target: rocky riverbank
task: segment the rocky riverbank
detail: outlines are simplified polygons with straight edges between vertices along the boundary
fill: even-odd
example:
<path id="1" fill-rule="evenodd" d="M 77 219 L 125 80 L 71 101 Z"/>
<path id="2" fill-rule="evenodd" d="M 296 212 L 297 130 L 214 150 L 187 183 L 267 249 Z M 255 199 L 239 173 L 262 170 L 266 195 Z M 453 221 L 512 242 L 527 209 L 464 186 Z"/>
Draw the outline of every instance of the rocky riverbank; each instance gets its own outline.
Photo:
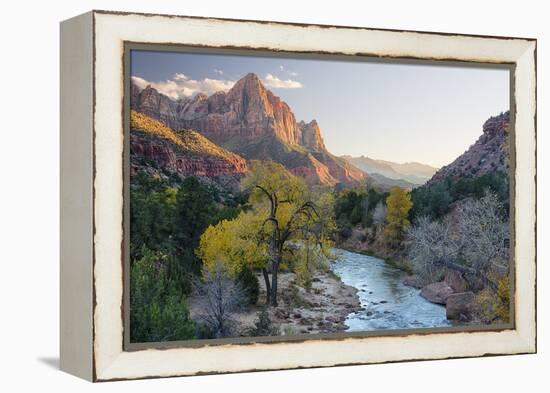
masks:
<path id="1" fill-rule="evenodd" d="M 445 305 L 447 320 L 462 323 L 475 323 L 479 322 L 476 316 L 479 307 L 475 300 L 475 293 L 482 289 L 481 283 L 471 283 L 466 280 L 461 273 L 451 270 L 448 271 L 443 280 L 437 282 L 425 283 L 413 274 L 412 267 L 405 259 L 388 255 L 384 251 L 383 247 L 374 247 L 368 248 L 366 243 L 361 243 L 358 239 L 361 237 L 355 233 L 340 247 L 350 251 L 366 255 L 370 255 L 378 257 L 390 265 L 403 271 L 410 275 L 403 280 L 404 285 L 421 290 L 420 295 L 427 300 L 435 304 Z"/>
<path id="2" fill-rule="evenodd" d="M 427 300 L 435 304 L 439 304 L 445 306 L 447 319 L 450 321 L 475 324 L 479 322 L 477 315 L 479 312 L 479 306 L 475 299 L 475 293 L 479 292 L 484 286 L 478 282 L 468 282 L 461 273 L 449 269 L 442 281 L 425 283 L 413 274 L 412 266 L 403 258 L 392 256 L 384 255 L 383 251 L 374 252 L 372 248 L 367 251 L 356 244 L 350 245 L 348 241 L 347 250 L 361 254 L 375 256 L 383 260 L 388 264 L 409 274 L 403 281 L 404 285 L 421 290 L 420 295 Z"/>
<path id="3" fill-rule="evenodd" d="M 281 299 L 277 308 L 270 310 L 272 320 L 279 326 L 281 331 L 300 334 L 309 333 L 323 333 L 345 331 L 347 327 L 344 322 L 349 314 L 360 310 L 361 306 L 356 288 L 346 285 L 336 275 L 324 273 L 318 273 L 314 276 L 311 288 L 307 291 L 294 283 L 294 273 L 287 273 L 280 276 L 281 290 Z"/>
<path id="4" fill-rule="evenodd" d="M 313 278 L 311 288 L 307 290 L 295 284 L 295 273 L 280 273 L 278 278 L 279 292 L 278 307 L 268 307 L 268 311 L 272 324 L 279 329 L 279 335 L 311 334 L 320 333 L 342 332 L 346 330 L 345 320 L 350 313 L 362 310 L 356 288 L 346 285 L 335 274 L 318 272 Z M 258 276 L 260 284 L 260 296 L 257 305 L 241 310 L 233 315 L 237 325 L 236 329 L 241 335 L 245 335 L 248 330 L 253 327 L 265 305 L 266 294 L 263 279 Z M 201 313 L 199 307 L 192 299 L 188 299 L 192 319 Z"/>
<path id="5" fill-rule="evenodd" d="M 403 281 L 404 285 L 421 290 L 420 295 L 428 301 L 445 306 L 447 319 L 454 322 L 474 324 L 479 322 L 479 306 L 476 300 L 476 293 L 483 289 L 482 283 L 478 282 L 467 281 L 459 271 L 449 270 L 441 281 L 435 282 L 424 282 L 414 275 L 412 267 L 403 255 L 392 253 L 386 248 L 382 242 L 367 243 L 365 235 L 358 225 L 352 232 L 351 236 L 339 245 L 340 248 L 353 252 L 377 257 L 384 260 L 388 264 L 409 274 Z"/>
<path id="6" fill-rule="evenodd" d="M 474 290 L 481 290 L 480 286 L 476 286 L 466 281 L 462 275 L 458 271 L 449 270 L 442 281 L 427 284 L 423 285 L 417 276 L 412 275 L 406 278 L 403 282 L 404 285 L 410 286 L 421 290 L 420 295 L 430 302 L 446 306 L 446 315 L 448 320 L 453 321 L 457 321 L 462 323 L 477 322 L 475 316 L 477 312 L 478 305 L 476 304 Z"/>

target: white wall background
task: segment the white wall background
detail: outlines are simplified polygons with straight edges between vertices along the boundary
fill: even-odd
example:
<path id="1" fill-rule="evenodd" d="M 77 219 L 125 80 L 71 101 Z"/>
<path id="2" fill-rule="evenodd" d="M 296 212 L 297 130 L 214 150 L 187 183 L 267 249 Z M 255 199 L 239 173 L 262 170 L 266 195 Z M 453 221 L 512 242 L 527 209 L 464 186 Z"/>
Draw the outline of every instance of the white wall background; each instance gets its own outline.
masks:
<path id="1" fill-rule="evenodd" d="M 160 0 L 104 1 L 37 1 L 15 0 L 4 2 L 1 13 L 0 102 L 0 390 L 5 392 L 29 390 L 68 391 L 136 392 L 156 390 L 187 392 L 295 392 L 299 391 L 326 392 L 346 391 L 371 392 L 395 391 L 500 392 L 547 391 L 550 384 L 549 371 L 548 309 L 547 268 L 549 229 L 547 201 L 550 197 L 548 188 L 549 140 L 544 124 L 549 103 L 544 100 L 549 87 L 545 71 L 550 66 L 548 14 L 542 1 L 406 1 L 357 1 L 339 0 L 325 5 L 318 1 L 300 3 L 295 0 L 281 0 L 268 2 L 239 0 L 179 1 Z M 200 377 L 108 383 L 93 385 L 58 371 L 58 188 L 59 184 L 58 165 L 58 95 L 59 21 L 90 10 L 99 9 L 267 20 L 475 34 L 538 37 L 538 174 L 539 183 L 538 216 L 538 290 L 539 355 L 532 355 L 407 363 Z"/>

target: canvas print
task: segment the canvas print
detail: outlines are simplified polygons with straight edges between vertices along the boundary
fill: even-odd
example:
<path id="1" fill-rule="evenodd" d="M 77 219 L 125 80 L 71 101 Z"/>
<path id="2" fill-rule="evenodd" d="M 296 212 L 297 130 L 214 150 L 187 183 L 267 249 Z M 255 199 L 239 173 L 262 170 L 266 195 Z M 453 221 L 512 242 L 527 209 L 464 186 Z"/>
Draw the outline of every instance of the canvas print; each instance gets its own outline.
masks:
<path id="1" fill-rule="evenodd" d="M 510 69 L 496 66 L 384 61 L 350 58 L 271 56 L 255 53 L 205 52 L 131 49 L 127 85 L 129 177 L 128 192 L 129 326 L 130 343 L 143 343 L 265 337 L 306 337 L 321 334 L 369 332 L 399 332 L 411 330 L 502 326 L 511 323 L 513 293 L 510 212 L 511 168 Z"/>

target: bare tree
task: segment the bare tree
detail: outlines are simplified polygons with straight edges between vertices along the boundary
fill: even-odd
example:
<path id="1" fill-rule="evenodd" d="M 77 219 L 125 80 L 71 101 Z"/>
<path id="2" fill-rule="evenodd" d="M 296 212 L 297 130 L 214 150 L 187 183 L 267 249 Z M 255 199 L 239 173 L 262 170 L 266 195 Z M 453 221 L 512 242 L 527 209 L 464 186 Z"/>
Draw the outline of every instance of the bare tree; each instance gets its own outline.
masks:
<path id="1" fill-rule="evenodd" d="M 386 206 L 380 201 L 376 206 L 373 213 L 373 221 L 375 225 L 380 226 L 384 224 L 386 219 L 387 211 Z"/>
<path id="2" fill-rule="evenodd" d="M 458 252 L 457 244 L 451 230 L 448 220 L 442 221 L 431 221 L 429 217 L 423 216 L 418 219 L 414 226 L 409 227 L 406 233 L 407 243 L 409 243 L 409 258 L 413 265 L 415 273 L 426 283 L 437 281 L 440 277 L 442 263 L 455 260 Z"/>
<path id="3" fill-rule="evenodd" d="M 367 217 L 370 209 L 369 197 L 365 196 L 362 201 L 363 215 L 362 217 L 365 218 Z"/>
<path id="4" fill-rule="evenodd" d="M 507 245 L 509 238 L 509 226 L 502 216 L 502 205 L 495 194 L 491 192 L 486 192 L 485 196 L 477 200 L 471 200 L 458 207 L 457 232 L 464 259 L 469 262 L 470 266 L 476 270 L 486 273 L 491 270 L 496 270 L 501 273 L 508 271 L 509 250 Z"/>
<path id="5" fill-rule="evenodd" d="M 471 199 L 463 202 L 458 208 L 453 218 L 448 217 L 441 221 L 432 221 L 427 217 L 420 218 L 407 232 L 407 241 L 409 245 L 409 257 L 418 275 L 426 281 L 437 279 L 443 269 L 449 268 L 480 279 L 488 286 L 496 291 L 496 284 L 491 277 L 491 272 L 507 273 L 509 251 L 506 243 L 509 238 L 509 232 L 507 220 L 502 215 L 502 207 L 497 197 L 492 192 L 488 192 L 478 200 Z"/>
<path id="6" fill-rule="evenodd" d="M 233 315 L 245 301 L 246 296 L 245 292 L 240 283 L 228 276 L 223 264 L 218 262 L 213 271 L 207 270 L 204 271 L 202 280 L 198 280 L 194 282 L 194 293 L 200 301 L 202 313 L 199 317 L 208 327 L 213 333 L 216 338 L 227 337 L 235 334 L 235 322 Z"/>

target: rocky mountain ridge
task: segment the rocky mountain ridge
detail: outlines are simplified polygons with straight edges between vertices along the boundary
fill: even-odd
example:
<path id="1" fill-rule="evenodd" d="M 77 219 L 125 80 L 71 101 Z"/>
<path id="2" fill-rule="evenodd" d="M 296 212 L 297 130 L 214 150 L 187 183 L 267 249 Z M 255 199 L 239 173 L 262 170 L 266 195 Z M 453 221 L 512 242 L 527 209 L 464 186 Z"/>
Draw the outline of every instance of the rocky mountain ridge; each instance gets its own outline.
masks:
<path id="1" fill-rule="evenodd" d="M 140 169 L 149 172 L 156 172 L 161 171 L 183 175 L 192 175 L 200 177 L 217 178 L 223 177 L 228 181 L 233 180 L 234 184 L 247 170 L 247 163 L 242 157 L 227 151 L 214 144 L 197 132 L 190 130 L 174 131 L 159 121 L 151 118 L 146 115 L 132 111 L 131 116 L 130 153 L 132 157 L 131 168 L 131 173 L 136 174 Z"/>
<path id="2" fill-rule="evenodd" d="M 264 86 L 260 79 L 254 74 L 250 73 L 241 79 L 227 92 L 220 91 L 208 96 L 200 93 L 191 98 L 173 100 L 150 86 L 142 90 L 132 83 L 130 103 L 132 109 L 158 120 L 174 130 L 183 129 L 194 129 L 216 144 L 247 159 L 270 159 L 282 164 L 292 172 L 303 177 L 311 184 L 333 185 L 338 183 L 351 184 L 365 178 L 366 174 L 345 161 L 333 155 L 326 149 L 318 122 L 314 120 L 308 123 L 302 121 L 297 122 L 294 114 L 288 105 Z"/>
<path id="3" fill-rule="evenodd" d="M 429 181 L 428 184 L 432 184 L 443 180 L 447 178 L 455 179 L 463 177 L 477 177 L 492 172 L 500 171 L 507 172 L 509 168 L 509 158 L 508 131 L 510 119 L 510 112 L 506 111 L 496 116 L 490 117 L 483 125 L 482 130 L 482 134 L 475 143 L 470 146 L 466 151 L 451 163 L 439 169 Z"/>

